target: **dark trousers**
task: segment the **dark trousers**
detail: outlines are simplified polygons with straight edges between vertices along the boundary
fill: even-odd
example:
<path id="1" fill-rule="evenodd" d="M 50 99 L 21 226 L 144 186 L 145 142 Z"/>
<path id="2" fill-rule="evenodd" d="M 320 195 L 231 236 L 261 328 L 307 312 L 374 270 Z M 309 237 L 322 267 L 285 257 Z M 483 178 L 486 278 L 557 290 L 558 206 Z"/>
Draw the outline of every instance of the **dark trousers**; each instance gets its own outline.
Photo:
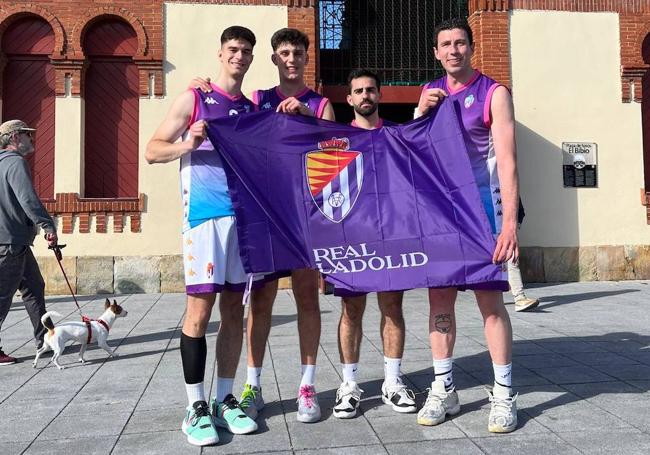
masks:
<path id="1" fill-rule="evenodd" d="M 34 337 L 37 347 L 41 344 L 46 330 L 40 322 L 41 316 L 46 312 L 45 305 L 44 281 L 39 269 L 38 264 L 29 246 L 15 245 L 0 245 L 0 329 L 10 309 L 13 297 L 18 289 L 21 293 L 25 308 L 30 318 L 34 331 Z"/>

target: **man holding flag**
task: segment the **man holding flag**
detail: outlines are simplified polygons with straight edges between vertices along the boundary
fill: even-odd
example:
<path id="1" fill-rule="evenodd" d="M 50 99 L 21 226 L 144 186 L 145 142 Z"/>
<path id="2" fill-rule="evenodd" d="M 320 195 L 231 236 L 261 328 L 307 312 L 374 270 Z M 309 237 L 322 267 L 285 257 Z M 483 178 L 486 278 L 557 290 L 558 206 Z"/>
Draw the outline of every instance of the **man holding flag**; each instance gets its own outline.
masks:
<path id="1" fill-rule="evenodd" d="M 517 225 L 518 192 L 513 103 L 508 89 L 472 68 L 471 61 L 473 50 L 472 32 L 466 20 L 452 19 L 439 25 L 434 32 L 434 53 L 446 72 L 446 76 L 427 84 L 423 89 L 416 114 L 423 115 L 429 112 L 439 97 L 447 95 L 446 103 L 453 103 L 460 113 L 469 157 L 483 207 L 496 240 L 492 261 L 505 267 L 507 260 L 518 258 Z M 469 286 L 474 290 L 479 308 L 484 320 L 485 334 L 493 365 L 495 380 L 493 389 L 488 392 L 491 405 L 488 427 L 489 432 L 506 433 L 515 430 L 517 425 L 516 395 L 512 391 L 511 363 L 512 331 L 509 317 L 504 305 L 502 291 L 488 286 Z M 424 425 L 436 425 L 444 421 L 447 415 L 458 414 L 460 407 L 452 375 L 453 351 L 456 334 L 456 322 L 454 308 L 458 287 L 436 287 L 429 289 L 430 312 L 429 327 L 435 377 L 425 404 L 418 414 L 418 423 Z"/>
<path id="2" fill-rule="evenodd" d="M 383 343 L 385 380 L 382 385 L 382 400 L 397 412 L 404 413 L 416 412 L 416 406 L 413 392 L 402 382 L 400 367 L 404 349 L 405 329 L 402 307 L 403 291 L 397 291 L 376 293 L 381 314 L 380 331 Z M 337 391 L 333 415 L 339 418 L 351 418 L 357 415 L 358 409 L 363 391 L 357 386 L 358 365 L 363 332 L 362 321 L 366 305 L 366 294 L 350 292 L 342 295 L 342 308 L 338 331 L 339 350 L 342 367 L 343 381 Z M 378 75 L 368 70 L 359 69 L 351 72 L 348 78 L 348 87 L 350 92 L 347 96 L 348 103 L 353 109 L 355 118 L 350 125 L 360 128 L 371 130 L 394 124 L 379 117 L 378 106 L 381 99 L 381 83 Z"/>
<path id="3" fill-rule="evenodd" d="M 430 336 L 437 380 L 417 421 L 432 426 L 443 421 L 446 415 L 460 412 L 451 374 L 451 356 L 455 334 L 453 307 L 457 289 L 474 289 L 485 320 L 486 332 L 497 380 L 491 399 L 490 432 L 509 432 L 516 427 L 516 403 L 510 387 L 512 331 L 500 292 L 508 289 L 507 275 L 502 263 L 517 253 L 515 226 L 517 192 L 512 105 L 508 91 L 470 68 L 471 31 L 465 22 L 441 28 L 441 47 L 435 50 L 450 75 L 423 91 L 419 110 L 428 116 L 401 126 L 368 130 L 318 120 L 305 116 L 284 116 L 261 113 L 209 122 L 208 134 L 224 157 L 232 197 L 235 203 L 242 261 L 249 274 L 318 267 L 337 291 L 361 293 L 422 288 L 429 288 L 431 305 Z M 266 132 L 262 141 L 257 132 Z"/>
<path id="4" fill-rule="evenodd" d="M 320 308 L 318 297 L 318 271 L 312 268 L 301 268 L 293 270 L 281 270 L 267 276 L 263 287 L 253 290 L 247 324 L 248 368 L 247 379 L 240 401 L 242 407 L 250 417 L 255 418 L 264 405 L 261 387 L 261 375 L 265 349 L 271 326 L 273 305 L 278 289 L 278 278 L 291 275 L 292 288 L 297 307 L 301 362 L 301 379 L 298 395 L 297 421 L 308 423 L 319 421 L 321 413 L 314 385 L 315 379 L 317 354 L 321 330 Z M 304 72 L 309 60 L 308 56 L 309 40 L 306 34 L 296 29 L 284 28 L 274 33 L 271 39 L 273 53 L 270 58 L 278 70 L 279 85 L 269 89 L 252 91 L 251 98 L 260 110 L 334 120 L 334 111 L 329 100 L 308 88 L 304 80 Z M 197 77 L 190 82 L 190 86 L 196 86 L 208 94 L 212 89 L 208 80 Z"/>
<path id="5" fill-rule="evenodd" d="M 247 434 L 257 430 L 257 423 L 245 414 L 232 392 L 234 379 L 241 351 L 243 334 L 243 307 L 241 303 L 247 280 L 239 254 L 233 204 L 221 160 L 212 143 L 206 139 L 206 120 L 222 117 L 235 116 L 256 110 L 254 104 L 241 93 L 241 85 L 253 59 L 253 48 L 256 42 L 253 32 L 244 27 L 233 26 L 223 30 L 218 56 L 221 66 L 221 72 L 209 95 L 197 90 L 188 90 L 177 97 L 164 120 L 148 143 L 145 158 L 150 163 L 166 163 L 180 159 L 183 208 L 183 250 L 187 299 L 187 307 L 182 329 L 180 347 L 188 404 L 182 426 L 182 430 L 191 444 L 201 446 L 216 444 L 219 440 L 215 425 L 225 428 L 233 434 Z M 220 325 L 216 344 L 217 374 L 214 397 L 209 407 L 205 397 L 204 383 L 207 349 L 205 334 L 217 293 L 219 293 Z"/>

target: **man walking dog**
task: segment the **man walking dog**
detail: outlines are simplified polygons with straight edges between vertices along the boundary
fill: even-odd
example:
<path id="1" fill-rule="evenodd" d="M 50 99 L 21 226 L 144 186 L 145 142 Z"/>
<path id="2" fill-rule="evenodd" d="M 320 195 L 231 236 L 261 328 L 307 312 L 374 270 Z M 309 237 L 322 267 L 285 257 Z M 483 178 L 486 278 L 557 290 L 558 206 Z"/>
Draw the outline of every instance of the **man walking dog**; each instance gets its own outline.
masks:
<path id="1" fill-rule="evenodd" d="M 49 247 L 57 244 L 56 226 L 36 194 L 32 183 L 28 164 L 25 157 L 34 152 L 33 137 L 35 130 L 21 120 L 11 120 L 0 124 L 0 328 L 8 314 L 14 294 L 19 290 L 34 329 L 34 337 L 37 349 L 42 345 L 45 329 L 40 320 L 45 313 L 44 282 L 37 263 L 31 250 L 37 231 L 37 226 L 44 230 Z M 0 366 L 16 363 L 16 358 L 6 355 L 0 346 Z"/>

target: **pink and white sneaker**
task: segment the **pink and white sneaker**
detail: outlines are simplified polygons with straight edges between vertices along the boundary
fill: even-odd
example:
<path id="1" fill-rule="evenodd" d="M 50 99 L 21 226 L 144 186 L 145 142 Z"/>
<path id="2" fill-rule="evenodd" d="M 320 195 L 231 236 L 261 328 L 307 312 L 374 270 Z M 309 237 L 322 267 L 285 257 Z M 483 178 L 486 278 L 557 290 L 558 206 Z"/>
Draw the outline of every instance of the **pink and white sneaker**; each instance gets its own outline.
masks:
<path id="1" fill-rule="evenodd" d="M 297 401 L 298 405 L 297 420 L 304 423 L 311 423 L 319 421 L 321 417 L 321 412 L 315 389 L 313 385 L 303 385 L 300 387 Z"/>

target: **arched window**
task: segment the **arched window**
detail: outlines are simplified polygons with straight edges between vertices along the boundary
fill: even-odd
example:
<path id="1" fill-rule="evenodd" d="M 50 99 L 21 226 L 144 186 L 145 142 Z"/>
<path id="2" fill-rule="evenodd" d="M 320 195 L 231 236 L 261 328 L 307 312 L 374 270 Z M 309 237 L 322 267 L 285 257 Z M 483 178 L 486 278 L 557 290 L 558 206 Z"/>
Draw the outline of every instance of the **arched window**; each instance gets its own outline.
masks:
<path id="1" fill-rule="evenodd" d="M 89 65 L 85 75 L 84 93 L 85 111 L 85 197 L 98 198 L 133 197 L 138 196 L 138 170 L 139 120 L 138 95 L 139 81 L 138 70 L 132 59 L 137 50 L 137 39 L 135 31 L 128 23 L 116 18 L 108 18 L 92 25 L 84 36 L 83 45 L 85 54 L 88 58 Z"/>
<path id="2" fill-rule="evenodd" d="M 650 70 L 645 73 L 642 82 L 642 129 L 643 133 L 644 179 L 645 193 L 650 194 Z M 650 64 L 650 33 L 645 38 L 642 44 L 642 53 L 643 59 L 646 64 Z M 648 222 L 650 225 L 650 206 L 647 207 L 648 213 Z"/>
<path id="3" fill-rule="evenodd" d="M 37 16 L 32 15 L 17 20 L 10 25 L 2 36 L 2 50 L 8 60 L 3 73 L 2 101 L 2 120 L 20 119 L 37 129 L 35 137 L 35 153 L 28 158 L 37 194 L 43 199 L 54 198 L 54 155 L 55 113 L 55 72 L 49 57 L 54 48 L 54 33 L 48 22 Z"/>

